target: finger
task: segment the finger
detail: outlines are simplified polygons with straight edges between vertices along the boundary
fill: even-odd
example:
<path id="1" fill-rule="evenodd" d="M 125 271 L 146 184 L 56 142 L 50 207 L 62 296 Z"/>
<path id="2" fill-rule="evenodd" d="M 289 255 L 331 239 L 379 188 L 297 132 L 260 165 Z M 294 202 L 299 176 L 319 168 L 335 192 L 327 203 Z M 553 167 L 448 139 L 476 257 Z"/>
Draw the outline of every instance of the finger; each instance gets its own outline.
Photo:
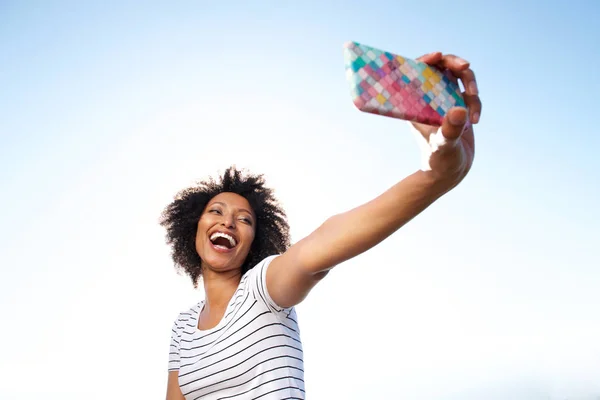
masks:
<path id="1" fill-rule="evenodd" d="M 477 124 L 480 119 L 482 108 L 482 103 L 478 95 L 471 95 L 467 93 L 463 93 L 463 98 L 467 107 L 469 111 L 469 119 L 473 124 Z"/>
<path id="2" fill-rule="evenodd" d="M 482 104 L 479 96 L 479 92 L 474 72 L 469 68 L 452 74 L 461 80 L 465 89 L 463 96 L 466 105 L 469 111 L 469 118 L 471 122 L 475 124 L 478 123 L 481 113 Z"/>
<path id="3" fill-rule="evenodd" d="M 470 64 L 469 62 L 457 56 L 451 54 L 443 55 L 440 61 L 440 66 L 443 68 L 448 69 L 454 73 L 459 73 L 459 72 L 469 68 Z"/>
<path id="4" fill-rule="evenodd" d="M 440 63 L 442 59 L 442 53 L 440 52 L 434 52 L 427 54 L 417 58 L 416 60 L 419 61 L 423 62 L 430 65 L 434 65 Z"/>
<path id="5" fill-rule="evenodd" d="M 462 81 L 464 87 L 467 94 L 472 95 L 479 95 L 478 87 L 475 76 L 474 72 L 469 68 L 459 71 L 453 74 Z"/>
<path id="6" fill-rule="evenodd" d="M 467 109 L 462 107 L 452 107 L 448 112 L 444 118 L 442 125 L 442 133 L 446 139 L 453 140 L 458 139 L 461 135 L 464 129 L 465 125 L 467 121 Z"/>

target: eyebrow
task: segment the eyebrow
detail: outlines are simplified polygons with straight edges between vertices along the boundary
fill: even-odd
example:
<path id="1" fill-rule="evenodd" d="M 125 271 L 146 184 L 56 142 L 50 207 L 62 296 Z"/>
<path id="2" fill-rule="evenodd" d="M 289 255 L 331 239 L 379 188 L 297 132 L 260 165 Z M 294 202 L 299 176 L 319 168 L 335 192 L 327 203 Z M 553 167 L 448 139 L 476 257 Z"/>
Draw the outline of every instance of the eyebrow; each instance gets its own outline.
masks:
<path id="1" fill-rule="evenodd" d="M 222 202 L 216 201 L 211 204 L 211 206 L 217 204 L 222 206 L 227 207 L 227 204 L 226 204 Z M 248 210 L 244 208 L 239 208 L 238 211 L 239 211 L 245 212 L 253 216 L 253 213 Z"/>

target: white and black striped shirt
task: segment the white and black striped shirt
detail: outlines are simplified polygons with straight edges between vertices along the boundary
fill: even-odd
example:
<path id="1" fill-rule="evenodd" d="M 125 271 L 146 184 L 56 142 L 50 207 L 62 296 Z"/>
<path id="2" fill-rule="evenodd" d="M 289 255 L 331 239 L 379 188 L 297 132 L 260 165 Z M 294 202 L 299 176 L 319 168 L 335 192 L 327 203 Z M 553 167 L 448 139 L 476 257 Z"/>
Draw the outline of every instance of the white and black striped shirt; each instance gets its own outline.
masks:
<path id="1" fill-rule="evenodd" d="M 169 371 L 179 370 L 179 385 L 186 400 L 249 399 L 271 400 L 278 399 L 305 399 L 303 361 L 303 353 L 295 308 L 282 309 L 273 302 L 266 289 L 266 271 L 269 264 L 276 256 L 271 256 L 262 261 L 243 276 L 237 289 L 229 303 L 222 320 L 213 329 L 198 330 L 198 317 L 203 305 L 203 300 L 187 311 L 180 314 L 173 326 L 169 357 Z"/>

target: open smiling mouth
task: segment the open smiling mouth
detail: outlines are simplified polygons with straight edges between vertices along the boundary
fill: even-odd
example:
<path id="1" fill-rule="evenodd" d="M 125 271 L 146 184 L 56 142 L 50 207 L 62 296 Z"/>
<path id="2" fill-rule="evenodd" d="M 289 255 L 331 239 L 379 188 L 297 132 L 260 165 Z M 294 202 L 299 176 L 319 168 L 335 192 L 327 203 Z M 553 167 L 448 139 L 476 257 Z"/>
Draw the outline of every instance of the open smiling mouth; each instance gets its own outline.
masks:
<path id="1" fill-rule="evenodd" d="M 213 245 L 213 247 L 219 250 L 226 251 L 233 249 L 237 244 L 236 239 L 229 235 L 221 232 L 215 232 L 210 236 L 210 240 Z"/>

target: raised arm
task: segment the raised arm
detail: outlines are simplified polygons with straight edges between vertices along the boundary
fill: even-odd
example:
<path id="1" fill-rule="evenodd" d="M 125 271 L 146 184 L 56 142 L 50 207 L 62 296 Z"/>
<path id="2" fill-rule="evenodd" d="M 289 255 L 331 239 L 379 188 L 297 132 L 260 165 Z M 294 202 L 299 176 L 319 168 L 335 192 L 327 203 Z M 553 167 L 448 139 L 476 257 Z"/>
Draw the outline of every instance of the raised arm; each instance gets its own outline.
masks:
<path id="1" fill-rule="evenodd" d="M 311 234 L 291 247 L 287 252 L 273 260 L 267 271 L 267 288 L 273 300 L 281 307 L 290 307 L 301 302 L 318 281 L 324 277 L 331 268 L 374 247 L 392 234 L 461 182 L 470 169 L 474 155 L 474 139 L 472 126 L 467 123 L 467 112 L 474 123 L 478 122 L 481 106 L 473 73 L 465 61 L 455 56 L 433 53 L 420 58 L 425 62 L 442 66 L 449 69 L 461 79 L 466 89 L 465 98 L 468 108 L 453 108 L 447 114 L 441 128 L 414 124 L 414 128 L 422 138 L 425 145 L 425 167 L 402 180 L 374 199 L 356 208 L 330 218 Z"/>

